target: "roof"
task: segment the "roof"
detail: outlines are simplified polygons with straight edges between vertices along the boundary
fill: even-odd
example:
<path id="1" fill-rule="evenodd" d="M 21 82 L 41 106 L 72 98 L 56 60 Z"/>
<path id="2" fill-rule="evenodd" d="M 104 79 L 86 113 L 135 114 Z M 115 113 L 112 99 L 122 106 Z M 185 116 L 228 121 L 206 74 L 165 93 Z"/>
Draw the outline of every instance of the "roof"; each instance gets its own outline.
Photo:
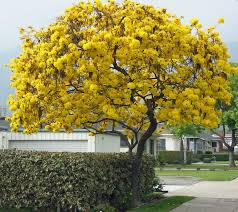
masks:
<path id="1" fill-rule="evenodd" d="M 5 118 L 0 118 L 0 131 L 6 131 L 10 129 L 10 125 L 9 122 L 5 121 Z"/>

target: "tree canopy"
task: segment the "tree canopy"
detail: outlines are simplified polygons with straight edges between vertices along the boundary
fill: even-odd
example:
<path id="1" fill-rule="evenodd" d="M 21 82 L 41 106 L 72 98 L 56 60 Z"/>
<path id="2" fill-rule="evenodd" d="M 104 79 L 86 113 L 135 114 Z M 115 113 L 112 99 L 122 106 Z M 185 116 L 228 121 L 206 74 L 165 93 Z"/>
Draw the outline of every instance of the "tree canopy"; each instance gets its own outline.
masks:
<path id="1" fill-rule="evenodd" d="M 176 125 L 178 126 L 173 126 L 170 128 L 173 135 L 178 138 L 180 139 L 184 136 L 199 136 L 200 133 L 204 130 L 201 126 L 193 125 Z"/>
<path id="2" fill-rule="evenodd" d="M 20 55 L 11 62 L 10 67 L 13 73 L 11 86 L 16 89 L 16 94 L 9 97 L 10 108 L 13 112 L 11 119 L 11 127 L 14 132 L 21 126 L 25 129 L 25 133 L 35 132 L 43 125 L 48 130 L 56 131 L 62 128 L 69 132 L 76 127 L 84 127 L 95 132 L 105 130 L 110 125 L 121 125 L 129 137 L 133 137 L 134 133 L 148 129 L 152 120 L 156 123 L 165 122 L 172 124 L 183 123 L 198 124 L 212 128 L 216 127 L 219 121 L 218 112 L 214 106 L 218 99 L 227 103 L 230 101 L 229 88 L 226 79 L 227 74 L 232 72 L 228 59 L 227 49 L 214 28 L 203 29 L 201 25 L 197 19 L 192 19 L 190 25 L 183 25 L 179 17 L 168 13 L 166 9 L 157 9 L 152 6 L 143 5 L 129 1 L 119 4 L 113 1 L 104 4 L 98 1 L 94 3 L 80 3 L 67 9 L 64 14 L 46 28 L 35 30 L 31 27 L 27 30 L 21 29 L 23 43 Z"/>

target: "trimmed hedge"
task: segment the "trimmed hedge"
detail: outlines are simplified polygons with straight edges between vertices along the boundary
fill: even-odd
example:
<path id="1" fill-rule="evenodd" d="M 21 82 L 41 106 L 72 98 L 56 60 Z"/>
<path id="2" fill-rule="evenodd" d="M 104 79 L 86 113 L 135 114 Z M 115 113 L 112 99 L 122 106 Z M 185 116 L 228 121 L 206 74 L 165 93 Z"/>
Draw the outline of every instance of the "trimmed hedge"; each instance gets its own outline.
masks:
<path id="1" fill-rule="evenodd" d="M 213 158 L 215 155 L 216 161 L 229 161 L 229 154 L 227 153 L 215 153 L 213 154 L 205 154 L 199 155 L 200 159 L 203 160 L 205 158 Z M 236 160 L 238 160 L 238 154 L 234 154 L 235 161 Z"/>
<path id="2" fill-rule="evenodd" d="M 160 161 L 161 160 L 166 163 L 171 164 L 182 164 L 184 161 L 184 152 L 180 151 L 160 151 L 159 154 Z M 191 164 L 192 160 L 192 153 L 191 151 L 187 151 L 187 163 L 190 164 Z"/>
<path id="3" fill-rule="evenodd" d="M 101 204 L 110 204 L 118 208 L 127 202 L 130 197 L 131 191 L 131 166 L 132 160 L 128 154 L 78 153 L 57 153 L 4 150 L 6 151 L 0 151 L 0 208 L 11 208 L 20 207 L 39 208 L 57 208 L 67 212 L 71 208 L 76 208 L 79 210 L 87 210 Z M 144 156 L 142 164 L 140 177 L 141 193 L 144 194 L 151 192 L 153 188 L 155 160 L 150 156 Z"/>

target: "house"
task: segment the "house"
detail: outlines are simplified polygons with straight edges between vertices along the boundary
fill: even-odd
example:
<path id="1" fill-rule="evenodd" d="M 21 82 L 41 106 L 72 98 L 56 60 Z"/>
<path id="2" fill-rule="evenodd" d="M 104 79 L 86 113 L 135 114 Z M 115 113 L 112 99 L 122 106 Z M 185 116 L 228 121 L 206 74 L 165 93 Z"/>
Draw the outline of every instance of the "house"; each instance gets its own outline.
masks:
<path id="1" fill-rule="evenodd" d="M 61 152 L 65 151 L 68 152 L 120 152 L 120 136 L 113 134 L 98 134 L 92 137 L 89 132 L 85 130 L 76 130 L 71 133 L 60 132 L 56 133 L 49 132 L 42 130 L 36 133 L 30 135 L 24 134 L 20 131 L 15 133 L 9 131 L 9 124 L 5 120 L 1 119 L 0 122 L 0 149 L 7 149 L 30 150 L 40 151 Z"/>
<path id="2" fill-rule="evenodd" d="M 216 152 L 226 151 L 227 149 L 227 147 L 223 144 L 222 143 L 219 136 L 215 134 L 212 134 L 212 136 L 211 140 L 212 144 L 215 148 L 216 150 Z M 225 139 L 228 144 L 231 145 L 232 141 L 232 137 L 231 132 L 228 131 L 226 134 Z M 234 151 L 237 152 L 238 152 L 238 145 L 237 145 L 234 147 Z M 217 143 L 216 147 L 215 147 L 215 143 Z"/>
<path id="3" fill-rule="evenodd" d="M 180 140 L 175 137 L 169 130 L 164 130 L 160 135 L 156 134 L 149 139 L 146 143 L 145 150 L 146 153 L 154 155 L 158 155 L 160 151 L 180 151 Z M 218 142 L 217 140 L 213 140 L 211 135 L 208 133 L 204 133 L 199 136 L 185 136 L 184 139 L 183 143 L 184 147 L 185 148 L 189 151 L 191 151 L 195 154 L 200 153 L 204 153 L 207 151 L 215 152 L 219 152 Z M 126 138 L 122 138 L 124 139 L 121 139 L 121 152 L 127 152 L 128 150 Z"/>
<path id="4" fill-rule="evenodd" d="M 116 135 L 110 134 L 112 135 L 106 134 L 98 134 L 94 136 L 89 135 L 89 132 L 85 130 L 77 130 L 71 133 L 60 132 L 56 133 L 42 131 L 29 135 L 24 134 L 21 132 L 13 133 L 8 131 L 6 132 L 0 132 L 0 149 L 7 149 L 30 150 L 40 151 L 61 152 L 65 151 L 68 152 L 120 152 L 120 138 Z"/>
<path id="5" fill-rule="evenodd" d="M 57 133 L 49 132 L 42 130 L 37 133 L 29 135 L 24 134 L 20 131 L 16 133 L 9 132 L 9 125 L 4 119 L 0 119 L 0 149 L 14 149 L 27 150 L 46 151 L 59 152 L 63 151 L 74 152 L 127 152 L 128 150 L 126 136 L 122 136 L 115 134 L 96 134 L 95 136 L 91 136 L 87 130 L 79 129 L 74 130 L 72 133 L 66 133 L 62 131 Z M 176 138 L 173 135 L 169 130 L 164 130 L 163 134 L 155 134 L 147 141 L 145 149 L 146 153 L 154 155 L 158 155 L 160 151 L 180 151 L 180 141 Z M 203 134 L 198 137 L 188 136 L 184 138 L 184 147 L 191 151 L 195 153 L 209 151 L 218 152 L 219 148 L 218 141 L 214 140 L 209 134 Z"/>
<path id="6" fill-rule="evenodd" d="M 5 118 L 0 116 L 0 132 L 3 131 L 8 131 L 9 129 L 9 123 L 5 121 Z"/>

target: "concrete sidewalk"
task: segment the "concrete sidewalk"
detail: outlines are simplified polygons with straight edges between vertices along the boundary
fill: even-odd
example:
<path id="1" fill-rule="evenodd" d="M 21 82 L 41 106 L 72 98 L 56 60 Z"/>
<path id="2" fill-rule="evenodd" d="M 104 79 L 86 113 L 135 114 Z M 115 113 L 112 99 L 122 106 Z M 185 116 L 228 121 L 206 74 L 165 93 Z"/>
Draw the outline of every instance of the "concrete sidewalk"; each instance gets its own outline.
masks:
<path id="1" fill-rule="evenodd" d="M 238 178 L 234 180 L 230 181 L 198 181 L 201 179 L 189 177 L 162 177 L 161 180 L 165 184 L 164 188 L 170 192 L 165 195 L 168 196 L 192 196 L 197 198 L 183 204 L 170 212 L 238 212 Z"/>
<path id="2" fill-rule="evenodd" d="M 200 182 L 190 185 L 185 186 L 168 193 L 166 196 L 191 196 L 205 198 L 209 198 L 234 199 L 238 199 L 238 177 L 237 179 L 230 181 L 204 181 Z"/>
<path id="3" fill-rule="evenodd" d="M 177 208 L 174 209 L 170 212 L 238 212 L 238 199 L 226 199 L 208 198 L 196 198 L 192 200 L 183 204 Z"/>

